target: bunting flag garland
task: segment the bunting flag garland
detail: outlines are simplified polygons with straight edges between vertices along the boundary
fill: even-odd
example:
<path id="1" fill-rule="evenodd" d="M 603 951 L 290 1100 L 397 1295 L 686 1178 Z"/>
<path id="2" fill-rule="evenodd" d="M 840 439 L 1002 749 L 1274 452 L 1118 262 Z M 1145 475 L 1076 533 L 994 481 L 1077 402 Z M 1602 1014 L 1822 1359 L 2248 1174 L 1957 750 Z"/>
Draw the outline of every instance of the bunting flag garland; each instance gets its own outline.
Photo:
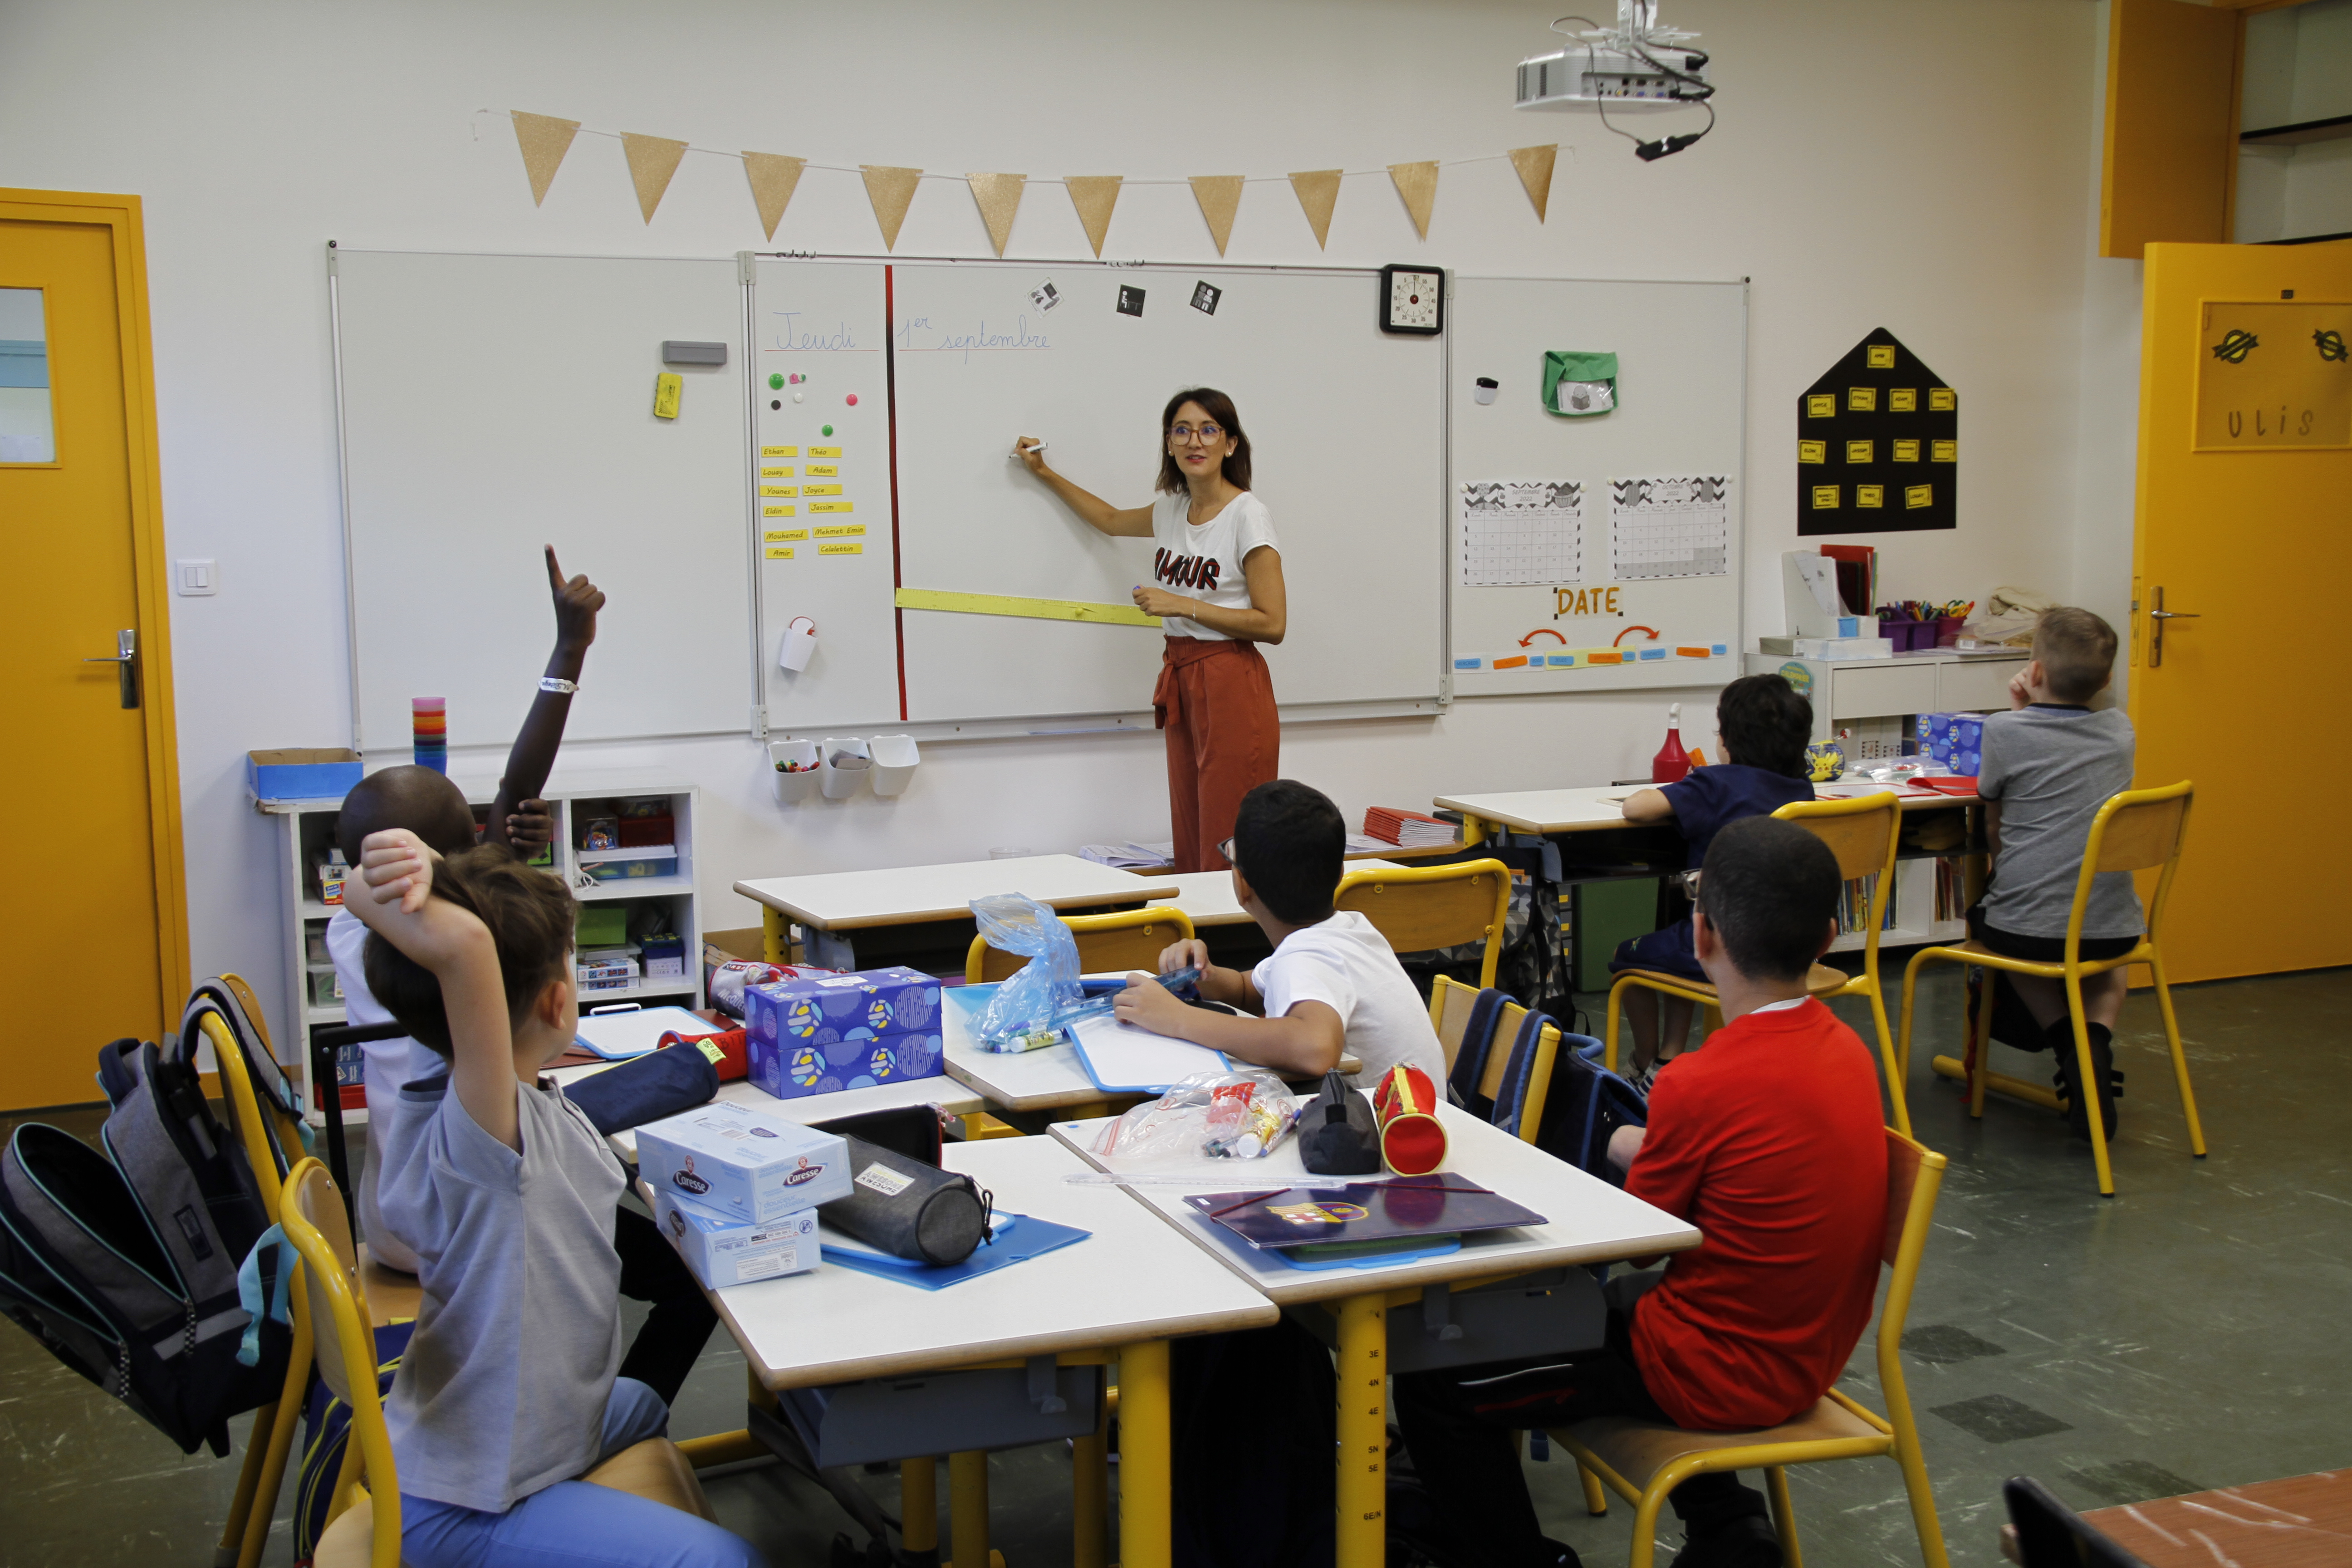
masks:
<path id="1" fill-rule="evenodd" d="M 1221 257 L 1224 254 L 1243 190 L 1244 176 L 1240 175 L 1191 176 L 1190 183 Z"/>
<path id="2" fill-rule="evenodd" d="M 1510 150 L 1509 156 L 1535 208 L 1539 223 L 1546 221 L 1549 195 L 1558 152 L 1557 143 Z"/>
<path id="3" fill-rule="evenodd" d="M 1389 171 L 1422 239 L 1426 240 L 1437 184 L 1439 165 L 1434 160 L 1389 165 Z"/>
<path id="4" fill-rule="evenodd" d="M 517 110 L 510 113 L 536 206 L 542 204 L 548 189 L 580 126 L 580 121 Z"/>
<path id="5" fill-rule="evenodd" d="M 793 193 L 806 161 L 797 157 L 745 151 L 741 155 L 766 237 L 772 241 L 777 227 Z"/>
<path id="6" fill-rule="evenodd" d="M 688 145 L 684 141 L 624 132 L 621 140 L 645 223 L 649 224 Z"/>
<path id="7" fill-rule="evenodd" d="M 919 169 L 894 166 L 859 165 L 887 250 L 892 250 L 922 173 Z"/>
<path id="8" fill-rule="evenodd" d="M 1100 258 L 1108 226 L 1124 177 L 1118 175 L 1096 176 L 1070 175 L 1065 177 L 1065 184 L 1097 258 Z"/>
<path id="9" fill-rule="evenodd" d="M 1003 258 L 1027 176 L 1020 174 L 992 174 L 971 173 L 966 178 L 991 237 L 997 257 Z"/>
<path id="10" fill-rule="evenodd" d="M 1290 174 L 1290 182 L 1320 248 L 1325 248 L 1343 172 L 1335 169 Z"/>

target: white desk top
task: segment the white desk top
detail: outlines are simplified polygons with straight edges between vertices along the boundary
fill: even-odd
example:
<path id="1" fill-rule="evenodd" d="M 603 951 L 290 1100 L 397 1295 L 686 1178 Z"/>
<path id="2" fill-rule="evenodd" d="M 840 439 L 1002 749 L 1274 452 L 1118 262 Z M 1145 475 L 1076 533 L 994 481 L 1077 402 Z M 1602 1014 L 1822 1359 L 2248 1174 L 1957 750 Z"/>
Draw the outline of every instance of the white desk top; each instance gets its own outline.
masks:
<path id="1" fill-rule="evenodd" d="M 1629 826 L 1622 815 L 1623 799 L 1648 785 L 1634 784 L 1437 796 L 1434 805 L 1520 832 L 1550 835 Z M 1903 811 L 1943 809 L 1976 805 L 1976 796 L 1906 795 L 1899 804 Z M 1816 786 L 1820 798 L 1836 798 L 1886 790 L 1892 786 L 1854 780 Z"/>
<path id="2" fill-rule="evenodd" d="M 1188 915 L 1196 931 L 1204 927 L 1253 923 L 1253 918 L 1242 908 L 1234 895 L 1231 871 L 1220 870 L 1174 875 L 1158 879 L 1174 882 L 1180 889 L 1174 897 L 1153 900 L 1154 907 L 1174 907 Z M 1376 858 L 1346 860 L 1342 874 L 1370 869 L 1402 868 L 1403 863 Z"/>
<path id="3" fill-rule="evenodd" d="M 775 1099 L 743 1079 L 722 1083 L 716 1100 L 744 1105 L 800 1124 L 824 1121 L 871 1111 L 926 1104 L 936 1105 L 951 1116 L 968 1115 L 982 1109 L 983 1101 L 950 1078 L 940 1076 L 790 1100 Z M 549 1076 L 566 1086 L 621 1063 L 596 1062 L 551 1069 Z M 614 1133 L 607 1140 L 623 1159 L 634 1164 L 637 1158 L 635 1129 Z"/>
<path id="4" fill-rule="evenodd" d="M 1115 902 L 1139 902 L 1177 894 L 1178 889 L 1170 879 L 1145 879 L 1068 854 L 736 881 L 733 891 L 780 911 L 803 925 L 834 931 L 967 917 L 972 899 L 1016 890 L 1058 910 L 1077 910 Z"/>
<path id="5" fill-rule="evenodd" d="M 764 1385 L 778 1389 L 945 1369 L 974 1363 L 1265 1326 L 1278 1315 L 1266 1298 L 1193 1248 L 1181 1244 L 1116 1187 L 1068 1185 L 1060 1177 L 1087 1167 L 1052 1138 L 1019 1138 L 947 1145 L 946 1168 L 968 1173 L 992 1193 L 994 1208 L 1087 1229 L 1089 1239 L 934 1292 L 825 1263 L 812 1272 L 708 1292 Z"/>
<path id="6" fill-rule="evenodd" d="M 1548 1216 L 1546 1224 L 1465 1237 L 1459 1251 L 1450 1256 L 1377 1268 L 1300 1271 L 1248 1245 L 1182 1204 L 1186 1193 L 1265 1190 L 1291 1184 L 1339 1184 L 1360 1178 L 1308 1176 L 1295 1135 L 1263 1160 L 1245 1162 L 1200 1158 L 1181 1163 L 1105 1159 L 1091 1153 L 1091 1144 L 1108 1121 L 1056 1123 L 1052 1135 L 1097 1168 L 1139 1173 L 1199 1175 L 1197 1186 L 1151 1185 L 1124 1189 L 1208 1254 L 1280 1305 L 1336 1299 L 1376 1290 L 1628 1259 L 1695 1247 L 1702 1240 L 1697 1229 L 1450 1105 L 1440 1105 L 1452 1149 L 1445 1168 Z"/>

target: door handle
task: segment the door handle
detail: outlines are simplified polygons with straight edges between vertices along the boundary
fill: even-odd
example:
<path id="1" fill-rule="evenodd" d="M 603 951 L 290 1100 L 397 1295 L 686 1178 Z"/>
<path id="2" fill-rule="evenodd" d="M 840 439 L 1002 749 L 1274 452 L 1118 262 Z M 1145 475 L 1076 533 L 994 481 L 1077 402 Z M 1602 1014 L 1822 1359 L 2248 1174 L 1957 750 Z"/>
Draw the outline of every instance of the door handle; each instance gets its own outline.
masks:
<path id="1" fill-rule="evenodd" d="M 82 662 L 110 662 L 118 665 L 121 708 L 131 710 L 139 707 L 136 658 L 136 629 L 118 630 L 118 654 L 110 656 L 93 656 L 83 658 Z"/>
<path id="2" fill-rule="evenodd" d="M 2159 586 L 2154 589 L 2154 606 L 2149 613 L 2152 623 L 2149 665 L 2150 668 L 2161 667 L 2165 623 L 2174 618 L 2201 618 L 2198 613 L 2170 612 L 2164 607 L 2165 589 Z"/>

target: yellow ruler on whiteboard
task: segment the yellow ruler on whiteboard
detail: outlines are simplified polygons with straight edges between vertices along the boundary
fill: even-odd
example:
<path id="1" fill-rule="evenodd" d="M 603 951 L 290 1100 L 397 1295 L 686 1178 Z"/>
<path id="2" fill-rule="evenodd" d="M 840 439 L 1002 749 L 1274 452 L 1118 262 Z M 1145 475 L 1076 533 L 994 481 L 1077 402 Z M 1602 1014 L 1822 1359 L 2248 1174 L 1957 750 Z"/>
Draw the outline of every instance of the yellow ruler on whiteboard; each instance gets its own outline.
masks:
<path id="1" fill-rule="evenodd" d="M 1087 602 L 933 591 L 901 587 L 896 591 L 896 606 L 905 608 L 1159 628 L 1162 621 L 1130 605 Z"/>

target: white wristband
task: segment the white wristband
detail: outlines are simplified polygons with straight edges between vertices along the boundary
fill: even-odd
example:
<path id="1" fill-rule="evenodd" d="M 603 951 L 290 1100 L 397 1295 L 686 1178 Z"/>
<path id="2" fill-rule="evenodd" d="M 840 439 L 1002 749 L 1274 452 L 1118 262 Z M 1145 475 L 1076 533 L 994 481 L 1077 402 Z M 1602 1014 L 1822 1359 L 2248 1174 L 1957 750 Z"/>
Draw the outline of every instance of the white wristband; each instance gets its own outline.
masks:
<path id="1" fill-rule="evenodd" d="M 542 677 L 539 683 L 539 689 L 544 692 L 568 695 L 576 693 L 578 687 L 575 682 L 551 677 Z"/>

